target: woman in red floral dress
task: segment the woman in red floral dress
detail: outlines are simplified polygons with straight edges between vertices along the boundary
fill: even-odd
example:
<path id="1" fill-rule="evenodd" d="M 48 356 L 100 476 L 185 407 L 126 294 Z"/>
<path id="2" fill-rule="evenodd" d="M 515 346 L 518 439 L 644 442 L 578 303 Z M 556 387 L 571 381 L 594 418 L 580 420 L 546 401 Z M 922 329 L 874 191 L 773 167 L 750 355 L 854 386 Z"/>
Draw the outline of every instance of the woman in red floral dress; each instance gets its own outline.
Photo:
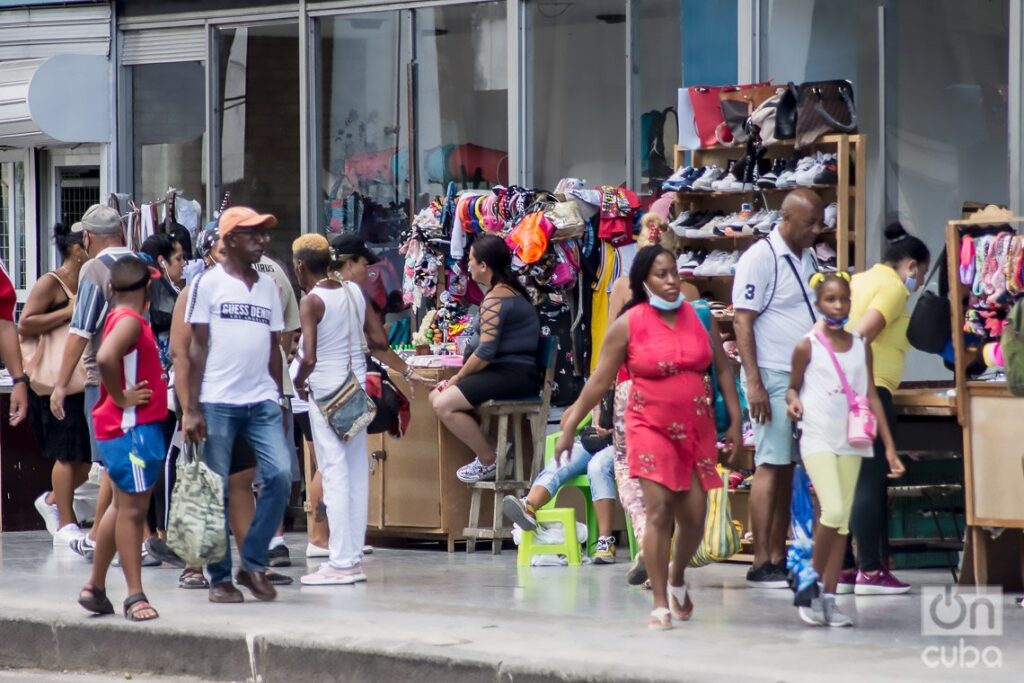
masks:
<path id="1" fill-rule="evenodd" d="M 632 301 L 607 332 L 597 367 L 575 403 L 565 413 L 561 421 L 562 435 L 556 447 L 556 457 L 571 448 L 576 427 L 611 386 L 618 370 L 624 363 L 633 381 L 626 414 L 626 441 L 630 475 L 641 480 L 647 517 L 642 546 L 655 600 L 649 623 L 651 629 L 671 629 L 671 616 L 687 621 L 694 607 L 687 593 L 684 572 L 703 535 L 707 491 L 723 485 L 716 471 L 716 427 L 709 369 L 714 361 L 720 390 L 727 404 L 731 423 L 725 438 L 734 450 L 741 442 L 741 416 L 733 375 L 714 322 L 710 338 L 695 310 L 684 300 L 673 254 L 658 245 L 639 250 L 629 274 Z M 674 525 L 678 525 L 673 548 L 674 561 L 669 565 L 669 551 Z"/>

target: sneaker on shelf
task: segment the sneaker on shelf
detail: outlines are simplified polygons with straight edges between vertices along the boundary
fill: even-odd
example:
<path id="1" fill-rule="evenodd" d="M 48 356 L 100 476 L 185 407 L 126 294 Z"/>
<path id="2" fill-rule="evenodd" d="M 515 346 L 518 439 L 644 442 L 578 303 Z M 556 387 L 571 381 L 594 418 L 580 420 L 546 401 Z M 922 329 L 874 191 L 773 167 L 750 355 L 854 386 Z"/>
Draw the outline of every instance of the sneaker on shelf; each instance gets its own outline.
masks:
<path id="1" fill-rule="evenodd" d="M 677 269 L 679 273 L 692 275 L 694 270 L 701 262 L 697 251 L 685 251 L 677 260 Z"/>
<path id="2" fill-rule="evenodd" d="M 95 549 L 95 545 L 87 535 L 83 535 L 71 541 L 69 544 L 70 549 L 82 557 L 88 562 L 92 562 Z"/>
<path id="3" fill-rule="evenodd" d="M 837 255 L 836 251 L 831 245 L 826 242 L 819 242 L 814 245 L 814 253 L 816 258 L 822 266 L 830 266 L 835 268 L 837 264 Z"/>
<path id="4" fill-rule="evenodd" d="M 690 189 L 694 191 L 711 191 L 712 183 L 723 175 L 722 171 L 716 164 L 705 168 L 701 176 L 693 181 Z"/>
<path id="5" fill-rule="evenodd" d="M 708 219 L 686 230 L 686 237 L 692 239 L 706 238 L 713 237 L 716 229 L 725 218 L 724 213 L 720 211 L 706 217 Z"/>
<path id="6" fill-rule="evenodd" d="M 821 599 L 823 604 L 823 610 L 827 626 L 832 627 L 850 627 L 854 626 L 854 621 L 839 608 L 834 595 L 823 595 Z"/>
<path id="7" fill-rule="evenodd" d="M 834 185 L 838 182 L 837 169 L 837 160 L 835 155 L 830 154 L 824 156 L 821 162 L 819 170 L 812 180 L 813 184 L 818 185 Z"/>
<path id="8" fill-rule="evenodd" d="M 799 165 L 793 176 L 793 182 L 796 186 L 809 187 L 814 185 L 814 179 L 824 168 L 820 151 L 813 156 L 806 157 L 800 163 L 807 162 L 801 169 Z"/>
<path id="9" fill-rule="evenodd" d="M 682 183 L 687 175 L 692 171 L 692 167 L 688 166 L 678 168 L 669 178 L 667 178 L 662 184 L 662 189 L 668 191 L 675 191 L 681 188 Z"/>
<path id="10" fill-rule="evenodd" d="M 326 558 L 330 556 L 329 548 L 324 548 L 308 542 L 306 547 L 305 556 L 308 558 Z"/>
<path id="11" fill-rule="evenodd" d="M 779 568 L 768 561 L 758 567 L 751 567 L 746 574 L 746 581 L 748 586 L 753 588 L 774 589 L 779 589 L 788 588 L 788 582 L 786 576 L 780 573 Z"/>
<path id="12" fill-rule="evenodd" d="M 268 550 L 268 566 L 273 567 L 287 567 L 291 566 L 290 553 L 285 543 L 281 543 Z"/>
<path id="13" fill-rule="evenodd" d="M 756 225 L 766 218 L 770 212 L 765 209 L 760 209 L 752 214 L 744 224 L 752 229 L 754 225 Z"/>
<path id="14" fill-rule="evenodd" d="M 680 234 L 681 228 L 685 232 L 684 226 L 686 221 L 688 221 L 695 212 L 691 211 L 683 211 L 669 223 L 669 227 L 677 234 Z"/>
<path id="15" fill-rule="evenodd" d="M 56 504 L 47 503 L 46 498 L 52 492 L 46 491 L 36 498 L 34 504 L 37 511 L 44 521 L 47 531 L 52 535 L 56 534 L 60 526 L 60 522 L 58 510 Z"/>
<path id="16" fill-rule="evenodd" d="M 752 205 L 749 203 L 743 203 L 739 212 L 733 215 L 730 220 L 726 223 L 726 226 L 737 230 L 745 227 L 750 220 L 755 214 Z"/>
<path id="17" fill-rule="evenodd" d="M 796 187 L 797 183 L 793 181 L 793 177 L 800 165 L 808 157 L 800 158 L 794 157 L 785 163 L 785 168 L 778 175 L 778 180 L 775 181 L 775 186 L 781 189 L 788 187 Z M 810 164 L 809 160 L 807 163 Z"/>
<path id="18" fill-rule="evenodd" d="M 694 275 L 700 277 L 711 277 L 719 274 L 718 270 L 722 261 L 728 256 L 727 252 L 720 250 L 713 250 L 694 271 Z"/>
<path id="19" fill-rule="evenodd" d="M 526 498 L 522 498 L 512 495 L 506 495 L 502 501 L 502 511 L 507 518 L 525 531 L 534 531 L 537 527 L 536 514 L 533 507 Z"/>
<path id="20" fill-rule="evenodd" d="M 781 220 L 781 212 L 777 210 L 772 210 L 767 212 L 765 216 L 759 222 L 752 226 L 752 229 L 755 234 L 769 234 L 777 222 Z"/>
<path id="21" fill-rule="evenodd" d="M 721 276 L 731 276 L 735 275 L 736 266 L 740 257 L 740 251 L 733 251 L 726 254 L 722 259 L 718 265 L 716 275 Z"/>
<path id="22" fill-rule="evenodd" d="M 724 236 L 728 225 L 734 220 L 738 213 L 732 213 L 715 221 L 712 227 L 712 236 Z"/>
<path id="23" fill-rule="evenodd" d="M 775 188 L 780 174 L 785 171 L 787 162 L 784 158 L 779 157 L 775 159 L 769 171 L 760 175 L 756 183 L 758 189 L 770 189 Z"/>
<path id="24" fill-rule="evenodd" d="M 868 573 L 859 570 L 854 590 L 855 595 L 861 596 L 880 595 L 895 595 L 907 593 L 911 590 L 911 586 L 897 579 L 888 569 L 883 567 L 878 572 Z"/>
<path id="25" fill-rule="evenodd" d="M 84 535 L 83 531 L 76 523 L 73 523 L 62 526 L 53 536 L 52 541 L 54 546 L 63 548 L 68 547 L 72 541 Z"/>
<path id="26" fill-rule="evenodd" d="M 838 580 L 836 594 L 838 595 L 853 594 L 855 586 L 858 570 L 855 568 L 841 570 Z"/>
<path id="27" fill-rule="evenodd" d="M 493 480 L 495 476 L 496 464 L 486 465 L 482 464 L 478 458 L 474 458 L 471 462 L 463 466 L 458 469 L 456 475 L 459 480 L 464 483 L 470 484 L 484 481 Z"/>
<path id="28" fill-rule="evenodd" d="M 735 171 L 737 164 L 737 160 L 729 160 L 723 172 L 718 175 L 710 184 L 709 190 L 714 191 L 721 191 L 722 186 L 730 177 L 735 178 Z"/>
<path id="29" fill-rule="evenodd" d="M 837 214 L 838 208 L 836 202 L 832 202 L 825 207 L 823 224 L 826 230 L 835 230 L 837 226 Z"/>
<path id="30" fill-rule="evenodd" d="M 595 564 L 614 564 L 616 561 L 615 552 L 616 554 L 616 541 L 614 536 L 598 537 L 596 551 L 593 560 Z"/>
<path id="31" fill-rule="evenodd" d="M 680 184 L 680 190 L 688 190 L 692 189 L 693 182 L 702 176 L 704 171 L 704 167 L 696 167 L 691 169 L 684 177 Z"/>

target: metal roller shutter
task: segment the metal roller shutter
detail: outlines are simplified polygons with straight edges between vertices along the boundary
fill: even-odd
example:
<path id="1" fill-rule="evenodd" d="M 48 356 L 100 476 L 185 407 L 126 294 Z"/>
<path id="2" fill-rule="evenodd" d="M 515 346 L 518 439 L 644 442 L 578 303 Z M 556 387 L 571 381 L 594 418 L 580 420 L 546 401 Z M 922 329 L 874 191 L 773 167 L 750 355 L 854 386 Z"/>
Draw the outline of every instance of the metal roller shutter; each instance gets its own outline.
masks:
<path id="1" fill-rule="evenodd" d="M 0 61 L 28 59 L 43 59 L 59 54 L 67 53 L 109 56 L 111 15 L 109 4 L 100 4 L 55 8 L 36 8 L 6 9 L 0 12 Z"/>
<path id="2" fill-rule="evenodd" d="M 127 65 L 161 63 L 205 60 L 207 51 L 207 32 L 203 26 L 172 28 L 153 30 L 125 31 L 122 34 L 122 64 Z"/>

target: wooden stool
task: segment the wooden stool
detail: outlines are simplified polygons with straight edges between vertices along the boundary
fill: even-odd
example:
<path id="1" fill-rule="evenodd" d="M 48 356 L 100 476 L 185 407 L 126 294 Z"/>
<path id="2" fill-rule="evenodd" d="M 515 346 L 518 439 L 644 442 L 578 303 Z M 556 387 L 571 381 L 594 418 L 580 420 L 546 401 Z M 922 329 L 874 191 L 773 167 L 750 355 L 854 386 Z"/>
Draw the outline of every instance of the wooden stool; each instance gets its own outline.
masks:
<path id="1" fill-rule="evenodd" d="M 549 337 L 542 339 L 539 366 L 545 370 L 541 395 L 537 398 L 503 401 L 489 401 L 478 406 L 483 432 L 488 432 L 492 418 L 497 420 L 496 449 L 497 455 L 495 480 L 467 485 L 472 489 L 468 521 L 464 534 L 467 540 L 467 552 L 475 552 L 477 540 L 491 540 L 493 554 L 501 554 L 503 540 L 511 537 L 511 526 L 505 526 L 502 510 L 502 498 L 511 493 L 521 496 L 529 489 L 531 481 L 524 478 L 525 473 L 522 423 L 524 418 L 528 419 L 532 453 L 531 480 L 543 462 L 543 446 L 549 410 L 555 365 L 555 339 Z M 480 527 L 481 498 L 484 491 L 490 491 L 493 496 L 493 515 L 491 528 Z M 513 446 L 512 463 L 508 462 L 506 456 L 509 444 Z"/>

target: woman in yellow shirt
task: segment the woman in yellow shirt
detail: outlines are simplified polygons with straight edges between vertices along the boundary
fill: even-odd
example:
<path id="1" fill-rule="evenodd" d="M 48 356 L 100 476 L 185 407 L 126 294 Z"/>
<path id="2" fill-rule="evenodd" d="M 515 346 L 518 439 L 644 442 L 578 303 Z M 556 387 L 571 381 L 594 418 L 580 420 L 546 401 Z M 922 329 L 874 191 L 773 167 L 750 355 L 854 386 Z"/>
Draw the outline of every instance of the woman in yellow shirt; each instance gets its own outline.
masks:
<path id="1" fill-rule="evenodd" d="M 930 264 L 930 251 L 920 239 L 907 233 L 900 223 L 892 223 L 884 230 L 888 245 L 883 261 L 852 278 L 852 304 L 847 329 L 858 333 L 871 343 L 874 380 L 884 408 L 886 419 L 892 428 L 896 419 L 893 404 L 893 394 L 901 382 L 906 352 L 910 347 L 906 334 L 909 321 L 908 298 L 922 285 Z M 851 535 L 857 546 L 856 564 L 848 548 L 846 566 L 840 577 L 837 593 L 854 593 L 858 595 L 892 595 L 909 592 L 910 586 L 893 576 L 882 561 L 887 539 L 887 479 L 901 476 L 905 472 L 902 464 L 890 471 L 880 440 L 876 440 L 874 457 L 865 459 L 862 464 L 855 493 L 850 525 Z"/>

